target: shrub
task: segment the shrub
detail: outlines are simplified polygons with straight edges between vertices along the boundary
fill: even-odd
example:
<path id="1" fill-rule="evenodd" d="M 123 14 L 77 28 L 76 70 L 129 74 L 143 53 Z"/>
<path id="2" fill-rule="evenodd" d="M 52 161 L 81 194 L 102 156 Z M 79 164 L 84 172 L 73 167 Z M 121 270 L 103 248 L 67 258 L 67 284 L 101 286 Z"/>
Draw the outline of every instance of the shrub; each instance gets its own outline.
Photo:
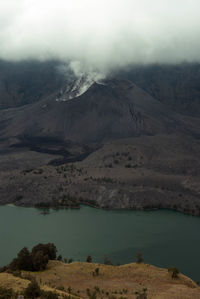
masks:
<path id="1" fill-rule="evenodd" d="M 172 266 L 168 268 L 168 272 L 171 273 L 172 278 L 178 278 L 179 271 L 178 268 Z"/>
<path id="2" fill-rule="evenodd" d="M 37 298 L 41 296 L 41 291 L 39 286 L 36 280 L 32 280 L 29 284 L 27 288 L 25 289 L 24 294 L 25 298 L 29 299 L 33 299 Z"/>
<path id="3" fill-rule="evenodd" d="M 18 277 L 22 278 L 21 277 L 21 271 L 17 270 L 12 272 L 13 276 Z"/>
<path id="4" fill-rule="evenodd" d="M 72 288 L 69 286 L 67 289 L 68 293 L 70 294 L 72 292 Z"/>
<path id="5" fill-rule="evenodd" d="M 130 163 L 128 164 L 127 165 L 126 163 L 125 168 L 131 168 L 132 167 Z"/>
<path id="6" fill-rule="evenodd" d="M 140 294 L 135 298 L 138 299 L 147 299 L 147 294 L 145 293 L 141 294 Z"/>
<path id="7" fill-rule="evenodd" d="M 100 293 L 100 288 L 97 286 L 95 286 L 94 289 L 97 293 Z"/>
<path id="8" fill-rule="evenodd" d="M 48 291 L 42 291 L 41 294 L 41 299 L 59 299 L 59 298 L 58 294 Z"/>
<path id="9" fill-rule="evenodd" d="M 91 291 L 91 290 L 87 288 L 86 293 L 87 291 L 87 295 L 89 299 L 96 299 L 97 298 L 97 294 L 95 290 L 93 291 Z"/>
<path id="10" fill-rule="evenodd" d="M 62 261 L 62 255 L 59 255 L 57 258 L 58 261 Z"/>
<path id="11" fill-rule="evenodd" d="M 113 167 L 112 163 L 108 163 L 110 164 L 106 164 L 105 167 L 108 168 L 112 168 Z"/>
<path id="12" fill-rule="evenodd" d="M 16 195 L 15 199 L 13 200 L 16 202 L 21 200 L 22 198 L 23 200 L 23 196 L 21 195 Z"/>
<path id="13" fill-rule="evenodd" d="M 92 257 L 89 255 L 86 260 L 86 262 L 91 263 L 92 261 Z"/>
<path id="14" fill-rule="evenodd" d="M 73 262 L 73 259 L 71 258 L 67 260 L 69 261 L 68 262 L 69 264 Z"/>
<path id="15" fill-rule="evenodd" d="M 94 272 L 92 272 L 93 276 L 99 276 L 99 268 L 96 268 Z"/>
<path id="16" fill-rule="evenodd" d="M 0 287 L 0 299 L 8 299 L 12 298 L 14 294 L 13 293 L 12 289 L 8 289 L 6 288 Z"/>
<path id="17" fill-rule="evenodd" d="M 143 263 L 144 259 L 143 261 L 142 253 L 140 252 L 139 251 L 136 255 L 136 263 L 140 263 L 138 264 Z"/>
<path id="18" fill-rule="evenodd" d="M 0 268 L 0 273 L 6 272 L 5 271 L 9 268 L 7 266 L 4 266 Z"/>

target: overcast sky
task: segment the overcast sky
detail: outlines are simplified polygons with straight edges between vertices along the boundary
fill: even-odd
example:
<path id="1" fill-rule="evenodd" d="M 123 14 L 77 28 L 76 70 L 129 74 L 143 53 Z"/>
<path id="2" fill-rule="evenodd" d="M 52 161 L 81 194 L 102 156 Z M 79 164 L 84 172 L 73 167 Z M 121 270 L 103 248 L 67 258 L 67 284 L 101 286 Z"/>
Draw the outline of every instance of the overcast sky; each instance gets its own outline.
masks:
<path id="1" fill-rule="evenodd" d="M 145 63 L 166 62 L 175 63 L 185 61 L 200 61 L 200 0 L 75 0 L 0 0 L 0 58 L 11 60 L 18 60 L 30 58 L 42 59 L 57 58 L 69 61 L 76 67 L 80 64 L 86 68 L 96 68 L 103 72 L 107 72 L 113 68 L 126 66 L 132 63 Z"/>

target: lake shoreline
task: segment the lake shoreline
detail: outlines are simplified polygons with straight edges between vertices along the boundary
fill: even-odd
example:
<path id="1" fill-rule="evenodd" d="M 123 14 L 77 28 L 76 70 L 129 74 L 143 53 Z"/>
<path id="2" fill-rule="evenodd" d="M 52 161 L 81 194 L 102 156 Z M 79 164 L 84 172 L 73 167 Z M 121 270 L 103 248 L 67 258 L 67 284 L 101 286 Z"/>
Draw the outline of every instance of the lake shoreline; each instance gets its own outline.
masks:
<path id="1" fill-rule="evenodd" d="M 131 211 L 142 211 L 147 212 L 164 210 L 165 211 L 171 211 L 180 213 L 186 215 L 196 217 L 200 217 L 200 215 L 198 215 L 188 212 L 186 212 L 180 209 L 175 209 L 167 207 L 165 208 L 156 207 L 154 208 L 147 208 L 143 207 L 137 208 L 112 208 L 99 207 L 98 205 L 91 204 L 86 202 L 86 203 L 83 202 L 76 206 L 71 206 L 55 205 L 51 204 L 46 206 L 30 205 L 18 204 L 12 203 L 0 204 L 0 206 L 11 206 L 16 207 L 33 208 L 40 209 L 44 211 L 45 210 L 53 209 L 54 210 L 69 210 L 67 209 L 74 210 L 80 210 L 82 206 L 90 207 L 96 209 L 106 211 Z"/>
<path id="2" fill-rule="evenodd" d="M 199 269 L 198 256 L 200 248 L 200 239 L 197 233 L 200 224 L 199 217 L 193 217 L 170 210 L 138 211 L 134 210 L 108 210 L 90 207 L 85 205 L 81 205 L 80 209 L 50 209 L 48 210 L 31 207 L 22 207 L 11 205 L 0 206 L 0 237 L 2 241 L 1 246 L 0 264 L 4 265 L 14 258 L 19 250 L 25 246 L 29 248 L 33 247 L 36 243 L 54 243 L 58 249 L 63 258 L 71 258 L 77 261 L 85 261 L 87 256 L 91 255 L 94 262 L 102 263 L 105 254 L 115 264 L 126 264 L 134 261 L 137 252 L 141 252 L 145 262 L 156 265 L 160 267 L 168 267 L 172 265 L 178 268 L 184 274 L 191 277 L 197 281 L 199 280 Z M 185 262 L 190 255 L 190 263 Z"/>

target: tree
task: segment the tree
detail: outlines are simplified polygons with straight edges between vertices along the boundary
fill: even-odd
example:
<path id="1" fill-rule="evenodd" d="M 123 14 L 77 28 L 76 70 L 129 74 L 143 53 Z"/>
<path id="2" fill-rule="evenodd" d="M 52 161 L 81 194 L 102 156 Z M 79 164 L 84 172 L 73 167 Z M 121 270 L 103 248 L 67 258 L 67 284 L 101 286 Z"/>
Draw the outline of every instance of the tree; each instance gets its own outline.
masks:
<path id="1" fill-rule="evenodd" d="M 25 298 L 32 299 L 33 299 L 37 298 L 41 296 L 41 291 L 39 286 L 36 280 L 32 280 L 29 284 L 27 288 L 25 290 L 24 294 Z"/>
<path id="2" fill-rule="evenodd" d="M 34 247 L 33 247 L 32 251 L 32 255 L 33 255 L 38 251 L 43 251 L 44 255 L 48 255 L 48 257 L 51 261 L 52 260 L 56 259 L 56 255 L 57 251 L 56 247 L 53 243 L 43 244 L 39 243 L 41 244 L 39 244 Z"/>
<path id="3" fill-rule="evenodd" d="M 144 259 L 143 261 L 142 253 L 140 252 L 139 251 L 136 255 L 136 263 L 140 263 L 138 264 L 143 263 Z"/>
<path id="4" fill-rule="evenodd" d="M 25 247 L 18 253 L 17 257 L 19 265 L 19 269 L 24 270 L 32 270 L 32 262 L 31 255 L 27 247 Z"/>
<path id="5" fill-rule="evenodd" d="M 62 255 L 59 255 L 57 258 L 58 261 L 62 261 Z"/>
<path id="6" fill-rule="evenodd" d="M 33 254 L 32 257 L 33 269 L 36 271 L 44 270 L 45 269 L 49 259 L 47 254 L 45 255 L 43 251 L 39 250 L 40 251 L 35 252 L 34 256 Z"/>
<path id="7" fill-rule="evenodd" d="M 172 266 L 168 268 L 168 272 L 171 273 L 172 278 L 178 278 L 179 271 L 178 268 Z"/>
<path id="8" fill-rule="evenodd" d="M 92 257 L 89 255 L 86 260 L 86 262 L 91 263 L 92 261 Z"/>
<path id="9" fill-rule="evenodd" d="M 31 271 L 32 269 L 32 260 L 31 255 L 27 247 L 23 247 L 25 248 L 21 249 L 17 256 L 17 258 L 13 259 L 14 260 L 10 263 L 9 268 L 13 271 L 20 270 L 24 270 Z"/>

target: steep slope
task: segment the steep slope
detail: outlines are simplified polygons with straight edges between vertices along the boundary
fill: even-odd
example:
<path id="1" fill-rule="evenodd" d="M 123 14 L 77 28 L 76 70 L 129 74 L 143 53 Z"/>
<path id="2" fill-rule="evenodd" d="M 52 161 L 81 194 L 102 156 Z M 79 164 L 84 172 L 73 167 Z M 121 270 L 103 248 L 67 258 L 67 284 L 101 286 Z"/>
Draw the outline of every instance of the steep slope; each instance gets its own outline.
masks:
<path id="1" fill-rule="evenodd" d="M 62 86 L 62 85 L 66 79 L 61 72 L 59 72 L 57 68 L 60 62 L 56 61 L 47 61 L 45 62 L 29 60 L 18 62 L 12 62 L 0 60 L 0 109 L 4 109 L 13 107 L 17 107 L 39 101 L 42 98 L 50 94 Z"/>
<path id="2" fill-rule="evenodd" d="M 4 110 L 0 110 L 0 154 L 1 204 L 10 203 L 28 206 L 38 205 L 63 206 L 78 206 L 82 203 L 90 204 L 103 208 L 128 209 L 169 208 L 195 215 L 200 215 L 199 177 L 200 172 L 199 155 L 199 143 L 200 119 L 186 116 L 176 113 L 166 106 L 129 81 L 115 80 L 108 80 L 98 83 L 85 82 L 79 81 L 59 94 L 55 93 L 39 102 L 21 107 Z M 79 95 L 84 84 L 87 90 Z M 58 168 L 47 166 L 48 163 L 54 166 L 64 165 Z"/>
<path id="3" fill-rule="evenodd" d="M 55 137 L 64 140 L 69 140 L 81 142 L 103 142 L 114 139 L 132 137 L 142 135 L 169 134 L 170 133 L 182 133 L 190 135 L 198 135 L 200 131 L 200 120 L 193 118 L 180 115 L 174 112 L 129 81 L 122 81 L 112 80 L 101 84 L 95 83 L 82 95 L 66 101 L 57 101 L 57 95 L 54 94 L 44 100 L 34 104 L 21 107 L 17 109 L 4 110 L 0 111 L 0 138 L 21 137 L 33 137 L 37 136 L 44 137 Z"/>
<path id="4" fill-rule="evenodd" d="M 118 76 L 132 81 L 162 103 L 164 103 L 177 112 L 182 114 L 200 117 L 200 84 L 199 86 L 200 78 L 200 63 L 182 63 L 184 64 L 170 65 L 161 65 L 157 64 L 146 66 L 136 66 L 118 73 Z"/>
<path id="5" fill-rule="evenodd" d="M 130 80 L 143 89 L 152 96 L 177 112 L 198 117 L 200 116 L 200 90 L 199 86 L 200 78 L 200 63 L 184 63 L 175 65 L 156 64 L 147 66 L 142 65 L 131 67 L 127 70 L 119 71 L 115 76 Z M 48 61 L 44 62 L 34 61 L 10 62 L 0 60 L 0 109 L 12 107 L 17 107 L 39 101 L 45 96 L 59 89 L 64 91 L 70 86 L 66 85 L 66 78 L 71 79 L 73 75 L 68 68 L 59 61 Z"/>

